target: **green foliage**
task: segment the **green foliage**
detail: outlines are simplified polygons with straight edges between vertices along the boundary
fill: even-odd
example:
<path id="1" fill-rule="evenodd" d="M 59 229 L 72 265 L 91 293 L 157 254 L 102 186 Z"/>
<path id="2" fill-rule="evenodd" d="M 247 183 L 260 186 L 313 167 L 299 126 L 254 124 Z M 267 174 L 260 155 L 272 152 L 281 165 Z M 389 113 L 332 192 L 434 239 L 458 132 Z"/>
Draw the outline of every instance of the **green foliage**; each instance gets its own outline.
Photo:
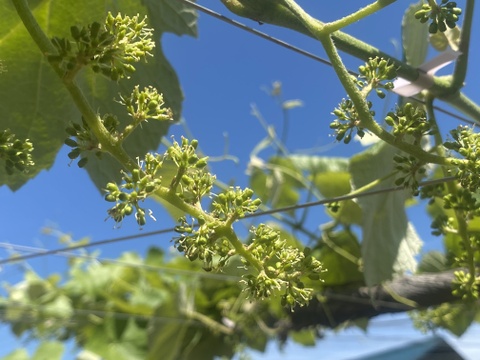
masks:
<path id="1" fill-rule="evenodd" d="M 471 303 L 454 303 L 452 304 L 446 303 L 432 309 L 415 312 L 412 316 L 414 321 L 414 325 L 424 332 L 434 328 L 443 328 L 448 330 L 457 336 L 461 336 L 468 328 L 472 323 L 478 311 L 478 306 Z"/>
<path id="2" fill-rule="evenodd" d="M 80 116 L 66 91 L 61 85 L 61 81 L 35 46 L 31 38 L 24 28 L 10 1 L 1 1 L 0 8 L 3 18 L 0 24 L 0 38 L 9 40 L 0 42 L 0 50 L 5 66 L 9 69 L 1 75 L 0 94 L 4 100 L 0 105 L 0 109 L 3 115 L 0 121 L 0 128 L 8 128 L 19 138 L 29 138 L 35 148 L 33 155 L 36 165 L 28 173 L 18 172 L 11 176 L 0 172 L 0 182 L 15 190 L 42 170 L 51 166 L 61 145 L 65 139 L 64 128 L 73 121 L 80 120 Z M 148 14 L 149 23 L 155 30 L 154 36 L 157 40 L 165 31 L 196 36 L 196 12 L 174 0 L 137 3 L 122 1 L 114 6 L 108 1 L 96 1 L 90 0 L 67 5 L 61 1 L 55 1 L 49 5 L 42 1 L 33 11 L 41 27 L 48 29 L 48 35 L 62 38 L 70 35 L 69 27 L 101 21 L 106 13 L 105 9 L 116 9 L 131 14 L 139 14 L 138 21 Z M 119 92 L 126 94 L 137 85 L 142 88 L 152 85 L 159 89 L 164 96 L 166 107 L 171 108 L 176 120 L 180 117 L 182 94 L 175 73 L 162 52 L 161 46 L 157 43 L 152 52 L 154 56 L 147 64 L 139 64 L 129 80 L 125 80 L 117 84 L 106 78 L 97 77 L 90 71 L 81 71 L 77 76 L 77 81 L 95 109 L 116 116 L 122 124 L 127 123 L 121 105 L 112 103 L 111 99 L 117 97 Z M 133 133 L 124 144 L 128 153 L 135 157 L 157 148 L 162 136 L 168 131 L 168 123 L 149 123 L 144 126 L 145 131 L 141 133 Z M 90 158 L 86 168 L 98 189 L 102 189 L 108 181 L 120 181 L 120 165 L 112 158 L 105 156 L 100 160 L 94 157 Z M 17 77 L 21 73 L 26 81 L 19 82 Z M 162 79 L 160 87 L 158 83 L 152 83 L 152 79 Z"/>
<path id="3" fill-rule="evenodd" d="M 349 231 L 338 231 L 325 233 L 320 244 L 317 256 L 327 271 L 321 276 L 325 287 L 333 287 L 356 284 L 362 284 L 364 279 L 361 269 L 361 247 L 355 235 Z M 313 252 L 317 255 L 317 250 Z"/>
<path id="4" fill-rule="evenodd" d="M 423 256 L 421 261 L 418 266 L 417 272 L 422 273 L 433 273 L 447 270 L 449 266 L 446 259 L 444 254 L 438 251 L 430 251 Z"/>
<path id="5" fill-rule="evenodd" d="M 425 61 L 427 54 L 429 45 L 428 30 L 423 24 L 417 21 L 414 17 L 415 12 L 422 8 L 423 0 L 409 6 L 404 15 L 402 21 L 402 44 L 404 57 L 407 63 L 415 67 L 419 67 Z M 436 33 L 440 35 L 445 33 Z"/>
<path id="6" fill-rule="evenodd" d="M 1 359 L 5 360 L 45 360 L 43 359 L 62 360 L 62 355 L 64 351 L 64 346 L 62 343 L 55 341 L 48 341 L 40 344 L 37 348 L 34 354 L 30 357 L 25 349 L 20 349 L 12 352 L 6 356 Z"/>
<path id="7" fill-rule="evenodd" d="M 362 255 L 365 281 L 367 285 L 373 285 L 392 278 L 395 273 L 401 273 L 405 271 L 414 271 L 416 267 L 415 257 L 420 249 L 421 242 L 412 225 L 408 220 L 405 210 L 405 202 L 410 195 L 408 191 L 396 191 L 358 199 L 363 214 L 362 229 Z M 383 178 L 387 175 L 392 173 L 394 166 L 392 158 L 398 151 L 392 147 L 381 143 L 375 145 L 361 153 L 356 155 L 351 159 L 350 168 L 355 189 L 361 187 L 376 179 Z M 390 176 L 379 185 L 379 189 L 394 186 L 396 181 Z M 383 254 L 379 258 L 378 254 Z"/>
<path id="8" fill-rule="evenodd" d="M 231 186 L 213 194 L 216 177 L 208 172 L 207 157 L 199 154 L 197 140 L 174 141 L 162 155 L 148 152 L 157 147 L 170 122 L 162 121 L 180 117 L 181 92 L 175 75 L 154 38 L 159 38 L 163 32 L 196 35 L 195 12 L 174 0 L 134 2 L 86 2 L 74 5 L 65 17 L 65 3 L 39 1 L 31 17 L 20 17 L 31 34 L 25 33 L 9 2 L 0 4 L 6 15 L 0 30 L 0 50 L 15 60 L 9 71 L 25 74 L 39 83 L 34 90 L 16 84 L 11 76 L 0 87 L 0 95 L 35 99 L 35 109 L 13 99 L 6 119 L 1 122 L 13 130 L 0 133 L 0 158 L 5 160 L 10 179 L 0 175 L 0 181 L 16 189 L 42 168 L 48 168 L 62 141 L 71 148 L 68 157 L 87 169 L 99 188 L 105 187 L 105 200 L 114 204 L 107 213 L 118 225 L 131 214 L 142 227 L 152 212 L 141 205 L 149 196 L 166 202 L 180 215 L 173 244 L 186 257 L 166 261 L 161 250 L 151 249 L 145 260 L 130 252 L 115 261 L 72 260 L 67 280 L 62 284 L 59 275 L 43 279 L 29 271 L 22 283 L 7 288 L 8 296 L 0 302 L 3 318 L 18 337 L 27 333 L 36 338 L 60 340 L 74 339 L 85 355 L 91 354 L 107 359 L 156 359 L 161 352 L 164 359 L 210 359 L 221 356 L 232 357 L 242 344 L 261 351 L 288 311 L 304 305 L 326 290 L 364 285 L 375 286 L 406 272 L 437 271 L 458 266 L 452 286 L 461 303 L 445 304 L 418 314 L 418 325 L 446 327 L 457 335 L 464 332 L 478 311 L 467 306 L 479 296 L 476 264 L 480 261 L 480 215 L 478 209 L 478 134 L 463 126 L 449 132 L 454 140 L 443 143 L 446 149 L 464 158 L 452 157 L 442 149 L 432 104 L 435 97 L 461 99 L 453 81 L 464 83 L 455 69 L 454 80 L 432 79 L 433 87 L 425 90 L 425 109 L 407 102 L 384 116 L 385 124 L 376 121 L 370 94 L 374 91 L 381 100 L 394 86 L 391 81 L 408 66 L 371 49 L 357 79 L 350 76 L 332 39 L 338 30 L 389 4 L 380 1 L 340 20 L 325 25 L 307 15 L 293 0 L 253 2 L 249 0 L 223 1 L 238 13 L 273 22 L 309 33 L 321 42 L 347 94 L 333 113 L 336 118 L 330 125 L 337 140 L 348 144 L 356 134 L 361 138 L 368 132 L 384 141 L 349 159 L 290 155 L 273 131 L 252 151 L 250 189 Z M 403 25 L 405 59 L 417 67 L 426 55 L 425 36 L 421 36 L 421 54 L 412 57 L 412 45 L 415 32 L 407 29 L 415 16 L 422 24 L 430 20 L 429 33 L 453 31 L 461 11 L 454 2 L 443 0 L 439 6 L 434 0 L 408 8 Z M 447 255 L 427 254 L 416 267 L 421 242 L 406 215 L 405 203 L 413 194 L 429 200 L 435 235 L 443 235 Z M 290 231 L 277 224 L 252 224 L 248 240 L 242 241 L 234 230 L 234 223 L 256 212 L 263 204 L 268 208 L 290 207 L 289 217 L 277 216 Z M 307 210 L 299 218 L 294 206 L 304 199 L 325 199 L 332 222 L 312 231 L 307 228 Z M 459 183 L 419 189 L 427 164 L 441 165 L 444 174 L 454 173 Z M 64 348 L 57 342 L 44 342 L 38 349 L 34 357 L 60 357 Z M 285 113 L 301 104 L 298 100 L 282 101 L 279 82 L 272 91 Z M 299 343 L 314 345 L 314 331 L 306 330 L 293 336 Z M 264 161 L 256 155 L 268 144 L 274 143 L 278 154 Z M 332 199 L 344 195 L 356 196 L 371 189 L 387 192 L 354 200 Z M 434 134 L 436 145 L 430 152 L 421 147 L 423 142 Z M 137 15 L 132 17 L 104 12 L 111 7 Z M 294 232 L 305 234 L 313 246 L 303 246 Z M 36 164 L 32 163 L 32 143 L 14 138 L 31 136 Z M 352 49 L 370 49 L 353 40 L 348 40 Z M 22 171 L 28 166 L 35 166 L 30 174 L 13 173 L 13 168 Z M 9 357 L 23 359 L 29 355 L 20 350 Z M 31 14 L 16 1 L 18 15 Z M 154 74 L 162 79 L 160 86 L 149 83 Z M 412 190 L 392 192 L 389 188 L 400 185 Z M 149 64 L 131 65 L 154 54 Z M 470 114 L 480 112 L 468 103 Z M 40 50 L 32 51 L 32 38 Z M 41 32 L 48 23 L 49 34 Z M 107 16 L 102 26 L 99 15 Z M 26 115 L 34 118 L 27 126 Z M 59 129 L 66 128 L 67 140 Z M 218 279 L 235 281 L 220 284 Z M 338 34 L 339 44 L 346 39 Z M 465 67 L 465 58 L 457 66 Z"/>
<path id="9" fill-rule="evenodd" d="M 28 331 L 35 337 L 57 339 L 61 341 L 73 338 L 85 354 L 88 352 L 107 359 L 156 359 L 160 351 L 164 359 L 211 359 L 215 356 L 233 356 L 239 339 L 259 350 L 264 349 L 268 334 L 257 327 L 258 322 L 268 322 L 273 315 L 266 302 L 260 303 L 252 300 L 246 300 L 236 277 L 228 275 L 240 264 L 236 263 L 225 269 L 225 275 L 203 276 L 196 264 L 181 258 L 166 261 L 163 252 L 156 248 L 151 248 L 144 260 L 134 253 L 124 253 L 121 257 L 110 262 L 99 263 L 94 257 L 72 259 L 65 284 L 61 284 L 58 274 L 45 280 L 29 272 L 23 282 L 7 288 L 9 296 L 1 301 L 2 319 L 9 322 L 14 332 L 19 336 Z M 37 351 L 52 346 L 52 359 L 60 358 L 61 345 L 54 342 L 42 344 Z M 221 323 L 229 320 L 232 326 L 228 327 Z"/>
<path id="10" fill-rule="evenodd" d="M 267 205 L 273 208 L 278 208 L 295 205 L 299 201 L 300 197 L 299 191 L 303 186 L 301 182 L 302 176 L 301 172 L 298 168 L 294 160 L 284 157 L 274 156 L 266 162 L 256 162 L 252 161 L 250 167 L 250 186 L 258 197 Z"/>

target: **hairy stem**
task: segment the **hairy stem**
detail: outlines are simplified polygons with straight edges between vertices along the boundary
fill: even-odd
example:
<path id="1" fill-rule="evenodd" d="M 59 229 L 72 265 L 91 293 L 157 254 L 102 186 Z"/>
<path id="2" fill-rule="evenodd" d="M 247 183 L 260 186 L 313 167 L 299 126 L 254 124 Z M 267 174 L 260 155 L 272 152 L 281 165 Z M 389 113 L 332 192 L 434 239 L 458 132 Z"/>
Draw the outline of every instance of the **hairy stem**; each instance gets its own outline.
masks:
<path id="1" fill-rule="evenodd" d="M 332 33 L 341 29 L 349 25 L 359 21 L 371 15 L 389 5 L 393 3 L 398 0 L 378 0 L 343 18 L 326 24 L 324 26 L 325 31 L 331 34 Z"/>

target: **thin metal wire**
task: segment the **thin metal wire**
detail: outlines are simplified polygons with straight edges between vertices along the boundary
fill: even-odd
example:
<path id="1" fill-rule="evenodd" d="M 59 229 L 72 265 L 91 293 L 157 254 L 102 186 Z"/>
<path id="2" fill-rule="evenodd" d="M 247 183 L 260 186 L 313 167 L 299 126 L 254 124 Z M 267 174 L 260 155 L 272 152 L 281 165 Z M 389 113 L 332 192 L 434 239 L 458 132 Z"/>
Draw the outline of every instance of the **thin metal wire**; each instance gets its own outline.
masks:
<path id="1" fill-rule="evenodd" d="M 320 200 L 292 206 L 284 207 L 280 209 L 274 209 L 263 211 L 260 213 L 247 214 L 244 218 L 250 218 L 259 216 L 268 215 L 280 212 L 286 212 L 299 209 L 327 204 L 370 196 L 391 192 L 396 191 L 405 190 L 405 186 L 396 186 L 382 189 L 374 190 L 358 194 L 349 194 L 332 198 Z M 455 177 L 446 177 L 444 178 L 426 181 L 419 184 L 420 187 L 430 185 L 434 185 L 452 181 L 455 180 Z"/>
<path id="2" fill-rule="evenodd" d="M 153 320 L 166 323 L 188 323 L 194 326 L 204 327 L 206 325 L 194 319 L 151 315 L 119 312 L 90 309 L 84 309 L 72 308 L 73 315 L 87 316 L 96 315 L 102 317 L 112 316 L 119 319 L 130 319 L 130 318 L 142 320 Z M 35 310 L 40 311 L 44 310 L 51 311 L 48 305 L 40 305 L 24 304 L 16 302 L 7 304 L 9 308 L 14 308 L 28 310 Z M 23 323 L 29 320 L 30 324 L 35 322 L 35 317 L 31 315 L 31 318 L 27 318 L 23 317 L 21 322 Z M 46 318 L 62 322 L 63 318 L 60 316 L 50 316 Z M 0 310 L 0 314 L 5 314 L 8 310 Z M 75 321 L 70 320 L 67 322 L 74 324 Z"/>
<path id="3" fill-rule="evenodd" d="M 77 249 L 109 244 L 118 242 L 167 233 L 174 232 L 175 228 L 164 229 L 138 234 L 114 238 L 93 242 L 86 244 L 76 245 L 68 247 L 64 247 L 26 255 L 0 259 L 0 265 L 27 260 L 69 251 Z M 377 190 L 373 190 L 358 194 L 350 194 L 312 202 L 275 209 L 268 210 L 251 214 L 247 214 L 244 218 L 251 218 L 283 212 L 333 203 L 348 200 L 386 193 L 396 191 L 405 190 L 404 186 L 397 186 Z M 433 185 L 448 182 L 456 179 L 453 177 L 446 177 L 444 178 L 426 181 L 419 184 L 420 187 L 429 185 Z"/>
<path id="4" fill-rule="evenodd" d="M 282 40 L 269 35 L 265 33 L 245 25 L 244 24 L 232 19 L 225 16 L 206 7 L 200 5 L 188 0 L 176 0 L 186 4 L 208 15 L 253 34 L 290 50 L 298 53 L 302 55 L 310 58 L 323 64 L 331 66 L 331 63 L 327 60 L 321 57 L 302 49 L 288 43 Z M 353 75 L 359 75 L 356 73 L 352 72 Z"/>
<path id="5" fill-rule="evenodd" d="M 103 258 L 91 255 L 74 253 L 69 251 L 62 251 L 52 255 L 57 256 L 61 256 L 69 258 L 75 258 L 91 260 L 103 264 L 111 264 L 120 266 L 164 272 L 171 273 L 178 275 L 184 275 L 192 277 L 196 277 L 209 278 L 218 280 L 219 279 L 227 281 L 236 281 L 241 280 L 242 277 L 218 273 L 204 272 L 175 268 L 164 266 L 149 265 L 144 263 L 133 263 L 131 262 L 108 258 Z M 41 248 L 0 242 L 0 248 L 17 251 L 39 254 L 43 254 L 46 250 Z"/>
<path id="6" fill-rule="evenodd" d="M 210 16 L 248 32 L 274 43 L 287 49 L 295 52 L 328 66 L 332 67 L 331 62 L 327 59 L 321 57 L 286 42 L 282 40 L 255 29 L 212 10 L 208 8 L 195 3 L 189 0 L 176 0 L 188 5 Z M 435 105 L 432 107 L 438 111 L 464 122 L 474 125 L 477 124 L 476 122 Z M 420 103 L 425 104 L 424 101 L 415 97 L 408 97 Z M 358 76 L 359 74 L 352 70 L 346 69 L 351 75 Z"/>
<path id="7" fill-rule="evenodd" d="M 51 255 L 67 251 L 92 247 L 94 246 L 105 245 L 113 243 L 141 238 L 173 232 L 176 228 L 169 228 L 148 232 L 142 233 L 119 237 L 102 240 L 85 244 L 81 244 L 64 247 L 51 250 L 45 250 L 44 252 L 40 253 L 31 254 L 23 256 L 9 258 L 0 260 L 0 265 L 2 265 L 10 262 L 14 262 L 21 261 L 44 256 Z"/>

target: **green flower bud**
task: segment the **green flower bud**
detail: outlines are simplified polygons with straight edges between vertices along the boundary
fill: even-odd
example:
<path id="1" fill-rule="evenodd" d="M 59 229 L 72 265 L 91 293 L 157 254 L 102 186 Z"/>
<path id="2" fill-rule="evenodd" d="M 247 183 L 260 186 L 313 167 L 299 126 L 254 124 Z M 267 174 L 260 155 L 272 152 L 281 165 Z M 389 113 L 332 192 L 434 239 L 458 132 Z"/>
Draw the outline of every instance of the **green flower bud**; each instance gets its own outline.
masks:
<path id="1" fill-rule="evenodd" d="M 107 194 L 106 196 L 105 194 L 105 200 L 109 202 L 114 202 L 116 201 L 116 197 L 115 196 L 111 194 Z"/>
<path id="2" fill-rule="evenodd" d="M 127 215 L 127 216 L 132 214 L 133 212 L 133 207 L 129 205 L 126 205 L 124 208 L 124 214 Z"/>
<path id="3" fill-rule="evenodd" d="M 88 157 L 83 157 L 78 161 L 77 165 L 80 169 L 81 168 L 85 167 L 88 162 Z"/>
<path id="4" fill-rule="evenodd" d="M 208 162 L 207 163 L 208 157 L 205 157 L 200 159 L 196 162 L 195 167 L 195 168 L 200 169 L 205 168 L 207 166 Z"/>
<path id="5" fill-rule="evenodd" d="M 146 193 L 150 193 L 154 191 L 156 188 L 155 184 L 153 183 L 148 183 L 150 184 L 146 185 L 145 190 Z"/>
<path id="6" fill-rule="evenodd" d="M 68 135 L 73 136 L 77 136 L 78 132 L 77 131 L 73 126 L 70 126 L 65 129 Z"/>
<path id="7" fill-rule="evenodd" d="M 114 192 L 119 190 L 117 185 L 115 183 L 109 182 L 106 186 L 106 190 L 108 190 L 110 192 Z"/>
<path id="8" fill-rule="evenodd" d="M 130 196 L 129 194 L 122 192 L 118 195 L 118 199 L 123 202 L 125 202 L 129 200 Z"/>
<path id="9" fill-rule="evenodd" d="M 64 142 L 66 145 L 73 148 L 78 147 L 78 143 L 74 140 L 70 138 L 67 138 Z"/>
<path id="10" fill-rule="evenodd" d="M 71 152 L 69 152 L 67 156 L 71 159 L 73 160 L 73 159 L 77 158 L 80 154 L 80 149 L 78 148 L 73 149 Z"/>

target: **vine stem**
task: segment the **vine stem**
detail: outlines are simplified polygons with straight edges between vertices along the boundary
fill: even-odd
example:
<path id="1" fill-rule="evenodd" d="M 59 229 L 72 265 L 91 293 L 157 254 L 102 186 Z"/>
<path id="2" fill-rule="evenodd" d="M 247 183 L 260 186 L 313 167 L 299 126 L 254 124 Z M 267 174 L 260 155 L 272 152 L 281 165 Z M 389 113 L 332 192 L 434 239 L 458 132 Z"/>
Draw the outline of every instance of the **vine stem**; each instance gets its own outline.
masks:
<path id="1" fill-rule="evenodd" d="M 257 0 L 220 0 L 231 12 L 240 16 L 264 23 L 272 24 L 291 29 L 311 37 L 318 39 L 305 23 L 288 8 L 285 1 Z M 386 59 L 396 67 L 399 76 L 411 82 L 415 82 L 419 76 L 419 70 L 356 38 L 341 31 L 336 31 L 330 34 L 336 47 L 340 50 L 361 60 L 366 61 L 370 58 L 380 57 Z M 469 116 L 480 124 L 480 106 L 476 105 L 472 100 L 452 87 L 452 79 L 449 77 L 433 77 L 433 84 L 429 89 L 429 91 L 443 101 L 455 107 L 464 114 Z M 320 29 L 326 25 L 317 19 L 310 17 L 309 21 L 309 25 L 315 24 L 316 27 Z M 467 10 L 473 6 L 474 0 L 467 0 Z M 191 1 L 189 0 L 177 0 L 183 2 Z"/>
<path id="2" fill-rule="evenodd" d="M 439 156 L 425 151 L 419 147 L 399 140 L 383 128 L 374 120 L 365 97 L 357 87 L 339 55 L 337 50 L 329 33 L 325 33 L 325 28 L 317 26 L 317 21 L 310 16 L 297 4 L 292 0 L 283 0 L 284 4 L 297 16 L 322 44 L 342 85 L 353 103 L 361 121 L 361 127 L 365 128 L 387 143 L 409 154 L 414 156 L 423 162 L 441 165 L 450 165 L 454 159 Z"/>
<path id="3" fill-rule="evenodd" d="M 378 0 L 343 18 L 329 23 L 324 24 L 324 31 L 330 34 L 358 21 L 362 20 L 362 19 L 371 15 L 389 5 L 397 1 L 398 0 Z"/>
<path id="4" fill-rule="evenodd" d="M 470 37 L 473 19 L 474 9 L 475 0 L 467 0 L 465 7 L 464 16 L 464 20 L 462 25 L 461 38 L 459 49 L 461 53 L 455 64 L 455 67 L 452 80 L 451 87 L 454 89 L 459 89 L 463 87 L 466 76 L 467 70 L 469 51 L 470 41 Z"/>

